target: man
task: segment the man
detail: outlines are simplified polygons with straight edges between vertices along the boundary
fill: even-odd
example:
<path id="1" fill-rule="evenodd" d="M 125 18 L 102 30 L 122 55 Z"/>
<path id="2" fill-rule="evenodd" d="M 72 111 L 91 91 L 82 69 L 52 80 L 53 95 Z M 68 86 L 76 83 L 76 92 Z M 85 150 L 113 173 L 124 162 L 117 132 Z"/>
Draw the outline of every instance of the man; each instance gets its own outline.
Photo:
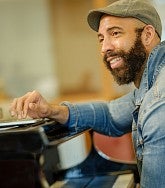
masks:
<path id="1" fill-rule="evenodd" d="M 104 61 L 107 67 L 110 71 L 119 85 L 126 84 L 134 82 L 136 89 L 128 94 L 120 98 L 110 102 L 100 102 L 73 104 L 66 102 L 59 105 L 51 105 L 36 91 L 30 92 L 23 96 L 14 100 L 11 106 L 11 115 L 20 119 L 29 116 L 33 118 L 54 118 L 56 121 L 69 127 L 90 127 L 99 132 L 107 135 L 116 136 L 120 136 L 128 132 L 132 132 L 139 172 L 141 179 L 140 184 L 141 188 L 163 188 L 165 185 L 165 100 L 165 89 L 164 85 L 165 75 L 165 42 L 161 42 L 162 25 L 158 14 L 154 7 L 147 1 L 139 0 L 120 0 L 111 4 L 107 7 L 90 11 L 88 17 L 88 22 L 91 28 L 98 32 L 98 36 Z"/>

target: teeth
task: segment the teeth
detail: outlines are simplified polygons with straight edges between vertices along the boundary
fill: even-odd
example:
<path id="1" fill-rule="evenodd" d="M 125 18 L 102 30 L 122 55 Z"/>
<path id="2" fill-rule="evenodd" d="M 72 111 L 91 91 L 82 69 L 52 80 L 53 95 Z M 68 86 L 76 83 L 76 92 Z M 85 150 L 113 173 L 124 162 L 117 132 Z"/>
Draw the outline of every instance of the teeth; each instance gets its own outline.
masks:
<path id="1" fill-rule="evenodd" d="M 116 62 L 117 61 L 121 60 L 121 57 L 116 57 L 118 58 L 114 58 L 113 61 L 112 59 L 110 63 L 112 64 Z"/>

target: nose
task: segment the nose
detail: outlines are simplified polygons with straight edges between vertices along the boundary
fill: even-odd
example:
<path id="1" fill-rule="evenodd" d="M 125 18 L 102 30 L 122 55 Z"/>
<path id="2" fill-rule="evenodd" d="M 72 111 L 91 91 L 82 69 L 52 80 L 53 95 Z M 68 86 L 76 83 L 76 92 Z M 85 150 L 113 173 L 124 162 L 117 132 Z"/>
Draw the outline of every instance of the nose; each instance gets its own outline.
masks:
<path id="1" fill-rule="evenodd" d="M 107 38 L 104 38 L 104 39 L 101 45 L 101 53 L 103 56 L 106 52 L 107 54 L 107 51 L 113 51 L 114 50 L 114 46 L 111 40 Z"/>

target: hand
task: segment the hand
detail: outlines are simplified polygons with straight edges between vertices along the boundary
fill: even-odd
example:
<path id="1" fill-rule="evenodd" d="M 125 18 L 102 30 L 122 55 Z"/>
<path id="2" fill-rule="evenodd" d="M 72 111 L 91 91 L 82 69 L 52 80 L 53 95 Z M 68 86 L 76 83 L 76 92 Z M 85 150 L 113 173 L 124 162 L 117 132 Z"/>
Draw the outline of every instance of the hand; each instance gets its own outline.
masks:
<path id="1" fill-rule="evenodd" d="M 51 107 L 48 103 L 37 91 L 32 91 L 34 92 L 29 92 L 23 96 L 19 98 L 15 98 L 12 103 L 10 109 L 11 115 L 17 117 L 18 117 L 18 119 L 26 118 L 28 116 L 32 118 L 42 118 L 47 117 L 49 116 L 51 111 Z"/>
<path id="2" fill-rule="evenodd" d="M 44 99 L 40 93 L 36 91 L 31 91 L 33 92 L 29 92 L 23 96 L 19 98 L 15 98 L 12 103 L 10 109 L 11 116 L 17 117 L 19 119 L 26 118 L 27 116 L 33 118 L 50 118 L 54 119 L 60 123 L 64 124 L 68 119 L 69 115 L 69 112 L 68 107 L 64 106 L 54 105 L 54 106 L 50 104 Z"/>

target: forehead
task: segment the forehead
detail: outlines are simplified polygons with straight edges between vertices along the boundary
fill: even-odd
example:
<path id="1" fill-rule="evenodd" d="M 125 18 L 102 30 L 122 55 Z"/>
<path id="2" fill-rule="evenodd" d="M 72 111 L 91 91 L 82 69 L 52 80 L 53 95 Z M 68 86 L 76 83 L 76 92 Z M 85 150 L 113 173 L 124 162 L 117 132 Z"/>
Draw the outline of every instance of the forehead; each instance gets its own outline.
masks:
<path id="1" fill-rule="evenodd" d="M 101 31 L 106 29 L 107 28 L 116 27 L 120 28 L 124 30 L 132 30 L 130 29 L 134 30 L 134 28 L 141 27 L 143 27 L 145 24 L 139 20 L 135 18 L 123 18 L 114 16 L 106 15 L 106 14 L 102 16 L 100 20 L 100 23 L 98 32 L 102 32 Z"/>

